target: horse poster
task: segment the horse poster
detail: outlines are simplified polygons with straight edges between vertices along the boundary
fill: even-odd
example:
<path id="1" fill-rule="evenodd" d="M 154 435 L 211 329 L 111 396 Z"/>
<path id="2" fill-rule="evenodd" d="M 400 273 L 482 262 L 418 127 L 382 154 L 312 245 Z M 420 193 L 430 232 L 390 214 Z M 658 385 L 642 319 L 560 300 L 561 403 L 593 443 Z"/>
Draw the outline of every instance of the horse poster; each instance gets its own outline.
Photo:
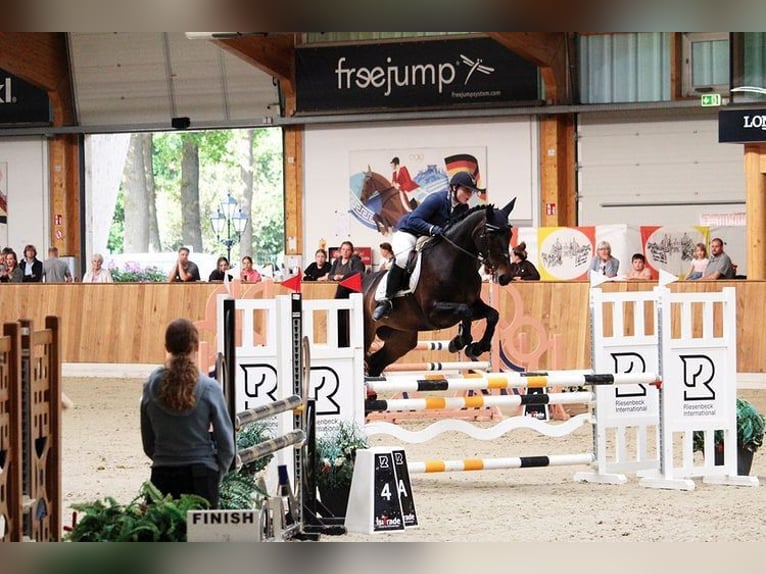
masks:
<path id="1" fill-rule="evenodd" d="M 389 235 L 400 218 L 413 209 L 431 193 L 447 190 L 450 178 L 459 171 L 467 171 L 475 177 L 480 187 L 486 187 L 486 147 L 468 146 L 464 148 L 403 148 L 383 150 L 356 150 L 349 153 L 350 213 L 355 221 L 385 235 Z M 486 193 L 471 199 L 469 206 L 487 202 Z"/>

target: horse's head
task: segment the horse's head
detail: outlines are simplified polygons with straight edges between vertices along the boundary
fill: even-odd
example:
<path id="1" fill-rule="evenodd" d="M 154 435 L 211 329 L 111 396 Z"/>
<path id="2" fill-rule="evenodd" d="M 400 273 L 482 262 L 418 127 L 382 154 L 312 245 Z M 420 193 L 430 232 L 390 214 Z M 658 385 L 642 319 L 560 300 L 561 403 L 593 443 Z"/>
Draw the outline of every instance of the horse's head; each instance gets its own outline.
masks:
<path id="1" fill-rule="evenodd" d="M 376 192 L 383 191 L 391 187 L 391 183 L 383 176 L 371 170 L 370 166 L 368 165 L 367 170 L 363 172 L 364 178 L 360 195 L 360 201 L 365 205 Z"/>
<path id="2" fill-rule="evenodd" d="M 491 205 L 486 205 L 486 214 L 480 250 L 487 271 L 497 273 L 498 281 L 501 285 L 506 285 L 511 281 L 509 249 L 511 234 L 511 226 L 507 220 L 515 204 L 516 197 L 502 209 L 498 209 Z"/>

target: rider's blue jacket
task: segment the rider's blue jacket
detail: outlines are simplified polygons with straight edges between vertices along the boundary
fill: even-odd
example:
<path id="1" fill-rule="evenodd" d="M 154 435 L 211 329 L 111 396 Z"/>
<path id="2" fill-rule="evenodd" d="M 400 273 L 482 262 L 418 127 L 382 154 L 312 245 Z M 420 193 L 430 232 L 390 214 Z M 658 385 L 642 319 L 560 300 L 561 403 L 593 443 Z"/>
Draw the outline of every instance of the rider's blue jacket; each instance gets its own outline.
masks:
<path id="1" fill-rule="evenodd" d="M 451 219 L 458 218 L 469 209 L 468 204 L 457 204 L 453 209 L 451 199 L 451 192 L 447 190 L 442 192 L 436 192 L 429 194 L 417 208 L 401 217 L 396 226 L 396 230 L 406 232 L 416 236 L 431 236 L 440 234 Z"/>

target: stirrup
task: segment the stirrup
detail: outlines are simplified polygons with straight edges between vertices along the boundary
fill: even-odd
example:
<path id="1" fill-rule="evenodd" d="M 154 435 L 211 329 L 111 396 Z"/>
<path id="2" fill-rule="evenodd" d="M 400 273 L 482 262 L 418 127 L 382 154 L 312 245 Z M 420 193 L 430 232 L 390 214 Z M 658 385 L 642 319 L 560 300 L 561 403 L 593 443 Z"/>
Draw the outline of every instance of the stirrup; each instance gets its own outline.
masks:
<path id="1" fill-rule="evenodd" d="M 374 320 L 378 321 L 379 320 L 390 315 L 393 307 L 392 302 L 387 298 L 380 301 L 375 308 L 372 316 Z"/>

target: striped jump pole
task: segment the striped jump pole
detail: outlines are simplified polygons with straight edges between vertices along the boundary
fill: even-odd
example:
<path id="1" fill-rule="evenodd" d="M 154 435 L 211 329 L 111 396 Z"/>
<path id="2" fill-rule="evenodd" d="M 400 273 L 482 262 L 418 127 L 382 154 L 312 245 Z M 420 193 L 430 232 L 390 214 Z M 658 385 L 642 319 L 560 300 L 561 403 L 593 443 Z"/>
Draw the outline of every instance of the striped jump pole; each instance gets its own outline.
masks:
<path id="1" fill-rule="evenodd" d="M 432 340 L 428 341 L 418 341 L 417 346 L 412 350 L 416 350 L 423 351 L 421 350 L 434 351 L 448 351 L 450 340 Z"/>
<path id="2" fill-rule="evenodd" d="M 461 390 L 478 390 L 520 388 L 540 388 L 560 386 L 584 386 L 636 384 L 657 385 L 660 377 L 654 373 L 638 373 L 598 374 L 568 371 L 551 371 L 544 373 L 529 373 L 507 372 L 477 373 L 470 377 L 433 380 L 425 380 L 410 376 L 382 377 L 365 377 L 365 383 L 369 390 L 376 392 L 407 392 Z"/>
<path id="3" fill-rule="evenodd" d="M 433 460 L 421 462 L 408 462 L 408 469 L 410 473 L 432 473 L 508 469 L 591 464 L 596 459 L 592 453 L 584 453 L 580 454 L 573 454 L 538 456 L 509 457 L 490 459 L 437 460 Z"/>
<path id="4" fill-rule="evenodd" d="M 294 410 L 301 406 L 302 400 L 299 395 L 292 395 L 290 397 L 254 407 L 236 414 L 235 419 L 235 428 L 238 430 L 243 426 L 286 411 Z"/>
<path id="5" fill-rule="evenodd" d="M 291 431 L 284 435 L 238 451 L 237 456 L 237 467 L 259 459 L 289 446 L 301 446 L 306 437 L 305 431 L 299 429 Z"/>
<path id="6" fill-rule="evenodd" d="M 529 405 L 564 404 L 571 404 L 590 403 L 595 401 L 595 394 L 591 392 L 572 392 L 570 393 L 510 395 L 479 395 L 463 397 L 426 397 L 422 398 L 375 400 L 367 401 L 364 408 L 368 412 L 391 411 L 417 411 L 443 409 L 463 409 Z"/>
<path id="7" fill-rule="evenodd" d="M 385 368 L 385 372 L 391 373 L 392 372 L 429 371 L 469 370 L 486 370 L 491 368 L 491 363 L 488 361 L 459 361 L 455 362 L 433 362 L 411 363 L 393 363 Z"/>

